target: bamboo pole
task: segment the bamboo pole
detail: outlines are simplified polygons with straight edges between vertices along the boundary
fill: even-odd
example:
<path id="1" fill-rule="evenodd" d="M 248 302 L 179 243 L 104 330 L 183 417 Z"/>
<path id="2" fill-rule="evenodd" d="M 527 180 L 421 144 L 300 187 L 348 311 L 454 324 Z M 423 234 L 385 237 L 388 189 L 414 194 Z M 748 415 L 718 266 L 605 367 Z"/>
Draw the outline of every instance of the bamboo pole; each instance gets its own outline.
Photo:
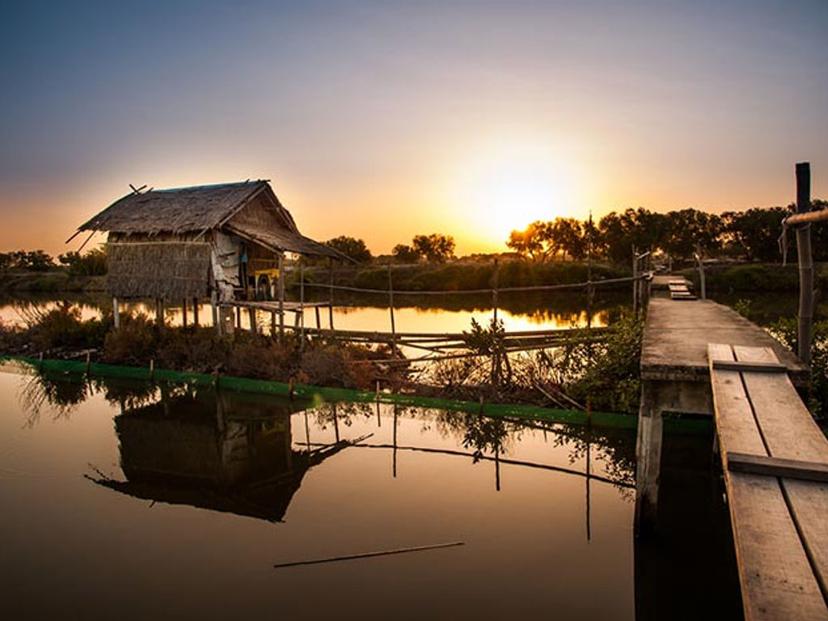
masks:
<path id="1" fill-rule="evenodd" d="M 113 297 L 113 316 L 114 328 L 117 330 L 120 326 L 120 322 L 119 301 L 117 297 Z"/>
<path id="2" fill-rule="evenodd" d="M 390 315 L 392 347 L 392 355 L 395 355 L 397 351 L 397 340 L 395 322 L 394 308 L 393 285 L 391 264 L 387 264 L 388 282 L 389 306 Z"/>
<path id="3" fill-rule="evenodd" d="M 214 328 L 219 336 L 222 334 L 222 329 L 221 322 L 219 318 L 218 298 L 217 294 L 214 289 L 211 293 L 211 311 L 213 324 Z"/>
<path id="4" fill-rule="evenodd" d="M 632 245 L 632 272 L 633 280 L 632 284 L 633 288 L 633 311 L 634 315 L 637 315 L 638 309 L 638 284 L 637 275 L 638 277 L 637 268 L 638 263 L 637 256 L 637 250 L 635 245 Z"/>
<path id="5" fill-rule="evenodd" d="M 300 257 L 300 305 L 299 309 L 300 327 L 300 351 L 304 350 L 305 325 L 304 314 L 305 291 L 304 282 L 304 270 L 305 268 L 304 263 Z"/>
<path id="6" fill-rule="evenodd" d="M 164 302 L 162 298 L 156 298 L 156 322 L 159 327 L 164 327 L 165 323 L 164 312 Z"/>
<path id="7" fill-rule="evenodd" d="M 280 253 L 278 261 L 279 280 L 278 285 L 279 319 L 279 342 L 282 342 L 284 334 L 284 309 L 285 287 L 284 257 L 284 253 Z"/>
<path id="8" fill-rule="evenodd" d="M 706 299 L 706 283 L 702 251 L 700 244 L 697 244 L 695 256 L 697 263 L 700 281 L 700 296 L 702 300 Z"/>
<path id="9" fill-rule="evenodd" d="M 499 277 L 499 261 L 495 259 L 494 269 L 492 277 L 492 294 L 493 320 L 492 331 L 494 335 L 496 329 L 498 318 Z M 501 361 L 500 356 L 501 342 L 494 343 L 494 349 L 492 363 L 492 379 L 495 386 L 499 386 Z"/>
<path id="10" fill-rule="evenodd" d="M 329 327 L 332 332 L 334 329 L 334 318 L 333 314 L 334 294 L 334 283 L 333 260 L 332 258 L 329 258 L 329 304 L 328 308 L 329 314 Z"/>
<path id="11" fill-rule="evenodd" d="M 796 230 L 798 259 L 800 282 L 800 293 L 798 315 L 798 353 L 801 360 L 807 364 L 811 363 L 811 348 L 812 336 L 814 272 L 811 245 L 810 223 L 799 224 Z M 797 214 L 804 214 L 810 211 L 810 164 L 806 162 L 796 163 L 797 201 Z"/>

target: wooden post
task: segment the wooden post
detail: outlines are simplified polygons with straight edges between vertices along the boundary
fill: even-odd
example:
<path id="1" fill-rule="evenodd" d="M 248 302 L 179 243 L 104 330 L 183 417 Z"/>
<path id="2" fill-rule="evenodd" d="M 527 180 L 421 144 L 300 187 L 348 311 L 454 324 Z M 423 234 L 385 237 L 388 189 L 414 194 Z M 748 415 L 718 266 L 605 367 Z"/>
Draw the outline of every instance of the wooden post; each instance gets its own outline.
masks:
<path id="1" fill-rule="evenodd" d="M 811 363 L 811 344 L 812 340 L 814 272 L 811 245 L 810 224 L 799 224 L 796 229 L 798 265 L 799 265 L 800 291 L 798 315 L 798 354 L 801 360 L 807 364 Z M 796 163 L 797 203 L 797 213 L 804 213 L 810 211 L 811 204 L 810 195 L 810 164 L 806 162 Z"/>
<path id="2" fill-rule="evenodd" d="M 657 397 L 652 381 L 643 381 L 642 386 L 636 448 L 636 480 L 635 527 L 636 535 L 645 535 L 655 530 L 656 525 L 663 431 L 662 413 L 657 404 Z"/>
<path id="3" fill-rule="evenodd" d="M 333 305 L 334 301 L 334 282 L 333 263 L 333 259 L 329 257 L 329 308 L 328 306 L 329 314 L 329 327 L 332 332 L 334 329 Z"/>
<path id="4" fill-rule="evenodd" d="M 199 309 L 198 298 L 194 297 L 192 300 L 193 306 L 193 325 L 198 328 L 199 325 Z"/>
<path id="5" fill-rule="evenodd" d="M 696 246 L 696 253 L 695 258 L 696 258 L 700 281 L 700 296 L 702 300 L 706 299 L 706 284 L 704 268 L 703 263 L 703 258 L 701 246 L 698 243 Z"/>
<path id="6" fill-rule="evenodd" d="M 304 263 L 300 256 L 300 305 L 299 309 L 300 325 L 300 351 L 304 350 L 304 339 L 305 333 L 304 329 L 305 325 L 304 316 L 305 289 L 304 284 Z"/>
<path id="7" fill-rule="evenodd" d="M 256 309 L 253 307 L 249 307 L 248 309 L 250 328 L 251 334 L 257 334 L 257 322 Z"/>
<path id="8" fill-rule="evenodd" d="M 218 335 L 222 335 L 222 328 L 221 323 L 219 319 L 218 298 L 216 291 L 215 290 L 211 292 L 211 305 L 212 319 L 214 327 Z"/>
<path id="9" fill-rule="evenodd" d="M 117 297 L 113 297 L 113 316 L 114 328 L 117 330 L 120 326 L 119 302 Z"/>
<path id="10" fill-rule="evenodd" d="M 314 309 L 315 313 L 316 325 L 317 331 L 321 330 L 321 324 L 320 311 L 318 306 L 315 306 Z"/>
<path id="11" fill-rule="evenodd" d="M 391 264 L 387 265 L 389 298 L 389 305 L 392 340 L 392 355 L 396 354 L 397 350 L 397 344 L 395 324 L 394 307 L 392 272 Z"/>
<path id="12" fill-rule="evenodd" d="M 187 327 L 187 301 L 185 297 L 182 301 L 182 327 L 185 328 Z"/>
<path id="13" fill-rule="evenodd" d="M 632 245 L 632 265 L 633 287 L 633 311 L 634 315 L 637 315 L 638 309 L 638 296 L 637 263 L 638 265 L 637 256 L 637 250 L 635 245 Z"/>
<path id="14" fill-rule="evenodd" d="M 281 344 L 284 334 L 284 304 L 285 290 L 284 253 L 280 253 L 278 261 L 279 281 L 278 285 L 279 319 L 279 341 Z"/>
<path id="15" fill-rule="evenodd" d="M 165 323 L 164 312 L 164 302 L 162 298 L 156 298 L 156 322 L 159 327 L 163 327 Z"/>
<path id="16" fill-rule="evenodd" d="M 492 277 L 492 292 L 493 322 L 492 327 L 493 333 L 496 328 L 498 317 L 499 279 L 499 261 L 495 259 L 494 269 Z M 495 386 L 499 386 L 500 372 L 500 345 L 498 342 L 495 346 L 492 362 L 492 379 Z"/>
<path id="17" fill-rule="evenodd" d="M 494 269 L 492 279 L 492 295 L 493 317 L 494 322 L 497 322 L 498 317 L 499 275 L 499 261 L 495 258 L 494 265 Z"/>

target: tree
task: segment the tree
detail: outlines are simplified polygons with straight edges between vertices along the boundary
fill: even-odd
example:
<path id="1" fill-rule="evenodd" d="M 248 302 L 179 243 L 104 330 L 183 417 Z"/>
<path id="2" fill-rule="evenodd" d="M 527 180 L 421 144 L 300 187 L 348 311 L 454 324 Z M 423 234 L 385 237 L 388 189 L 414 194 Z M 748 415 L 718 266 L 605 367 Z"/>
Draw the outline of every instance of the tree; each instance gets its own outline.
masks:
<path id="1" fill-rule="evenodd" d="M 89 251 L 84 255 L 74 251 L 59 255 L 58 259 L 59 263 L 66 266 L 71 274 L 85 276 L 102 275 L 107 273 L 107 267 L 106 252 L 103 246 Z"/>
<path id="2" fill-rule="evenodd" d="M 527 226 L 526 230 L 520 231 L 516 230 L 512 231 L 509 238 L 506 243 L 508 247 L 521 255 L 532 260 L 545 260 L 546 256 L 545 250 L 546 246 L 547 230 L 545 223 L 537 221 Z"/>
<path id="3" fill-rule="evenodd" d="M 7 254 L 5 259 L 2 262 L 6 264 L 7 268 L 34 271 L 46 271 L 54 267 L 53 258 L 42 250 L 27 251 L 19 250 Z"/>
<path id="4" fill-rule="evenodd" d="M 415 263 L 419 261 L 421 257 L 419 253 L 412 246 L 404 244 L 398 244 L 392 249 L 392 254 L 397 262 L 402 263 Z"/>
<path id="5" fill-rule="evenodd" d="M 363 240 L 347 236 L 340 236 L 329 240 L 324 244 L 336 250 L 352 259 L 358 263 L 365 263 L 371 261 L 373 257 Z"/>
<path id="6" fill-rule="evenodd" d="M 782 220 L 792 212 L 782 207 L 765 208 L 754 208 L 740 212 L 726 212 L 722 214 L 723 229 L 730 252 L 744 255 L 747 259 L 753 261 L 774 262 L 781 261 L 781 254 L 779 250 L 778 240 L 782 230 Z M 795 247 L 795 243 L 789 243 L 789 251 Z"/>
<path id="7" fill-rule="evenodd" d="M 720 216 L 693 209 L 678 210 L 666 213 L 667 225 L 667 233 L 661 244 L 661 248 L 675 258 L 687 260 L 692 258 L 698 244 L 708 254 L 713 253 L 721 248 L 721 238 L 723 230 L 723 224 Z"/>
<path id="8" fill-rule="evenodd" d="M 412 241 L 412 247 L 420 256 L 424 256 L 429 262 L 444 262 L 454 257 L 455 242 L 453 237 L 440 234 L 432 234 L 428 235 L 416 235 Z"/>
<path id="9" fill-rule="evenodd" d="M 560 217 L 549 223 L 550 237 L 553 240 L 555 249 L 563 252 L 565 259 L 567 255 L 572 258 L 578 260 L 583 259 L 586 254 L 586 241 L 583 234 L 584 229 L 580 222 L 573 218 L 562 218 Z"/>

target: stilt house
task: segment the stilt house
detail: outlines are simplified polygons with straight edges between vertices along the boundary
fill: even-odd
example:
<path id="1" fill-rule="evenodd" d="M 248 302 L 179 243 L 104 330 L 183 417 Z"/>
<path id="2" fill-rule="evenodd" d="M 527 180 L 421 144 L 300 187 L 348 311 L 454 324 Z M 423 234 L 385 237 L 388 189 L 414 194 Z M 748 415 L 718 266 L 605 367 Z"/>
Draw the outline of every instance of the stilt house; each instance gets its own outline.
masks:
<path id="1" fill-rule="evenodd" d="M 214 305 L 239 299 L 250 299 L 265 277 L 283 277 L 279 270 L 284 252 L 346 260 L 342 254 L 301 234 L 288 210 L 281 204 L 267 180 L 134 192 L 123 197 L 79 227 L 78 231 L 107 232 L 108 292 L 116 299 L 143 298 L 173 301 L 210 298 Z"/>

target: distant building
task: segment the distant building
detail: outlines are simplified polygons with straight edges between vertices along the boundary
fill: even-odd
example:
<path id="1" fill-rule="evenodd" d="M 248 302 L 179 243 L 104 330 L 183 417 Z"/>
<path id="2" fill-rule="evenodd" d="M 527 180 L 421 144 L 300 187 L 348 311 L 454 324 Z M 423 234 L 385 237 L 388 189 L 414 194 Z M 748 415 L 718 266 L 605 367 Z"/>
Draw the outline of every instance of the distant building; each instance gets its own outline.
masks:
<path id="1" fill-rule="evenodd" d="M 126 195 L 79 227 L 78 231 L 99 231 L 108 233 L 108 291 L 115 298 L 150 298 L 173 301 L 210 298 L 214 304 L 253 297 L 255 293 L 273 295 L 272 281 L 280 276 L 278 267 L 285 252 L 343 260 L 344 255 L 301 234 L 288 210 L 282 205 L 267 180 L 243 182 L 135 192 Z"/>

